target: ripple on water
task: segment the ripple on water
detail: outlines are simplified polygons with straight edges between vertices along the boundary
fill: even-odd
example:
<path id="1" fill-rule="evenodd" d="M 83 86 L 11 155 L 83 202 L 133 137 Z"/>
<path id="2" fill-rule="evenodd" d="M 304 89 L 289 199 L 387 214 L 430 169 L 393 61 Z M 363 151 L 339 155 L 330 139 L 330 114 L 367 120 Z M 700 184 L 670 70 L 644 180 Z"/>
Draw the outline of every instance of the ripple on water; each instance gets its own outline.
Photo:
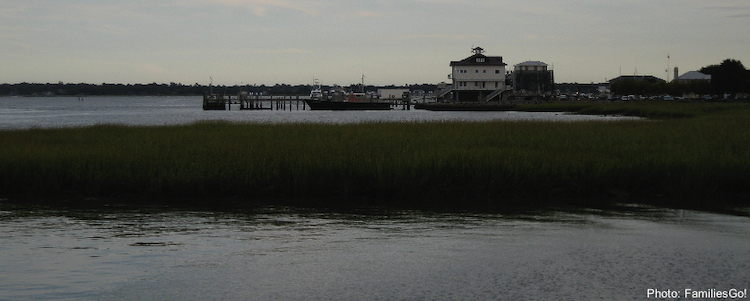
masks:
<path id="1" fill-rule="evenodd" d="M 79 210 L 1 209 L 0 227 L 0 299 L 17 300 L 29 299 L 50 300 L 98 299 L 105 300 L 172 299 L 295 300 L 324 299 L 342 300 L 361 299 L 594 299 L 626 300 L 643 299 L 647 288 L 679 289 L 690 288 L 745 288 L 750 277 L 750 225 L 749 218 L 692 211 L 651 208 L 647 210 L 589 210 L 545 211 L 517 214 L 443 214 L 408 212 L 374 215 L 285 210 L 253 213 L 197 212 L 175 210 L 83 212 Z"/>

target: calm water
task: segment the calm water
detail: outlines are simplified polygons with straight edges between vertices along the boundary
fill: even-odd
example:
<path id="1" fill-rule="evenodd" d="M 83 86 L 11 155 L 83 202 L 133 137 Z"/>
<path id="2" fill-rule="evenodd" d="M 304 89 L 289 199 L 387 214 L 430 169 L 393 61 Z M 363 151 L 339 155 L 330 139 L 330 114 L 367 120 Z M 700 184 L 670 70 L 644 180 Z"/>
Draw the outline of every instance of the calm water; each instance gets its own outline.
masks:
<path id="1" fill-rule="evenodd" d="M 635 208 L 620 210 L 541 211 L 522 214 L 435 214 L 420 212 L 400 212 L 388 214 L 351 214 L 267 208 L 260 210 L 231 213 L 157 209 L 52 209 L 41 207 L 20 208 L 0 203 L 0 299 L 5 300 L 647 300 L 647 290 L 707 290 L 744 290 L 750 287 L 750 218 L 682 210 Z"/>
<path id="2" fill-rule="evenodd" d="M 543 120 L 566 121 L 612 119 L 615 117 L 575 115 L 558 113 L 494 112 L 435 112 L 420 110 L 408 110 L 340 112 L 300 110 L 286 111 L 240 111 L 236 105 L 229 111 L 202 111 L 202 97 L 88 97 L 82 102 L 76 97 L 0 97 L 0 129 L 10 129 L 85 126 L 100 124 L 151 125 L 163 125 L 182 124 L 205 120 L 220 120 L 267 123 L 303 122 L 326 123 L 342 123 L 396 121 L 475 121 L 498 120 Z"/>

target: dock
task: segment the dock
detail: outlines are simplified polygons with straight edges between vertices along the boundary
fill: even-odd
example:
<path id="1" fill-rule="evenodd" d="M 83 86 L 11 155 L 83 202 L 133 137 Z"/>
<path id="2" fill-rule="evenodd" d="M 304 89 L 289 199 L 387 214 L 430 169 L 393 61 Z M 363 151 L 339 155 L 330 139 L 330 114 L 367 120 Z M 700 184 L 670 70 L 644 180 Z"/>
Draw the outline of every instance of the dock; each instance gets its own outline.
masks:
<path id="1" fill-rule="evenodd" d="M 309 96 L 291 95 L 250 95 L 246 92 L 242 92 L 237 95 L 213 94 L 204 94 L 203 101 L 203 110 L 231 110 L 233 105 L 237 105 L 239 110 L 303 110 L 309 109 L 305 101 Z"/>
<path id="2" fill-rule="evenodd" d="M 304 95 L 250 95 L 246 92 L 242 92 L 236 95 L 216 94 L 204 94 L 203 99 L 203 110 L 232 110 L 233 105 L 240 110 L 283 110 L 287 111 L 300 110 L 307 110 L 311 109 L 305 100 L 310 100 L 310 96 Z M 400 108 L 403 110 L 410 110 L 414 103 L 408 98 L 403 99 L 388 99 L 384 101 L 389 104 L 391 109 Z"/>

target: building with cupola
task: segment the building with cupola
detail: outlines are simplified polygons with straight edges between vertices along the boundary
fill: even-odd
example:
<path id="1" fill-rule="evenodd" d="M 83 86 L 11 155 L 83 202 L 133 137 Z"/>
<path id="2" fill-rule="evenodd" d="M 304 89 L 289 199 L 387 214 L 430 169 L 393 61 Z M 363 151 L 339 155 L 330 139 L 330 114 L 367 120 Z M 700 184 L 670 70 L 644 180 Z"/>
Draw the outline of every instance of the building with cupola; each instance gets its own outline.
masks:
<path id="1" fill-rule="evenodd" d="M 452 72 L 450 76 L 452 80 L 452 86 L 450 92 L 452 92 L 452 101 L 459 102 L 486 102 L 500 99 L 501 95 L 506 89 L 506 65 L 501 56 L 488 56 L 484 54 L 484 50 L 480 47 L 476 47 L 472 49 L 473 55 L 459 61 L 450 61 Z"/>

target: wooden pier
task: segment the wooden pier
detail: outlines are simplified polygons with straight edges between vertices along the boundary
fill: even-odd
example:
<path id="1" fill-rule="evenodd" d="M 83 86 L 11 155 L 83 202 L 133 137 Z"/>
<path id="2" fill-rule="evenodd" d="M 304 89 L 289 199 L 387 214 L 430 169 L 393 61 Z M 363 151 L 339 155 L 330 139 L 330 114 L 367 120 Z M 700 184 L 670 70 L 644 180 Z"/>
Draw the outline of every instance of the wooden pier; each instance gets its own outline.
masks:
<path id="1" fill-rule="evenodd" d="M 250 95 L 242 93 L 238 95 L 210 94 L 204 94 L 203 101 L 203 110 L 231 110 L 233 105 L 238 105 L 240 110 L 286 110 L 290 111 L 297 110 L 306 110 L 310 109 L 309 105 L 304 101 L 310 99 L 309 96 L 291 95 Z M 390 103 L 391 109 L 411 110 L 414 105 L 410 99 L 390 99 L 386 102 Z"/>
<path id="2" fill-rule="evenodd" d="M 309 96 L 292 95 L 294 96 L 284 95 L 250 95 L 245 92 L 235 95 L 213 94 L 204 94 L 203 101 L 203 110 L 231 110 L 233 105 L 238 105 L 240 110 L 304 110 L 309 109 L 304 99 L 309 99 Z"/>

